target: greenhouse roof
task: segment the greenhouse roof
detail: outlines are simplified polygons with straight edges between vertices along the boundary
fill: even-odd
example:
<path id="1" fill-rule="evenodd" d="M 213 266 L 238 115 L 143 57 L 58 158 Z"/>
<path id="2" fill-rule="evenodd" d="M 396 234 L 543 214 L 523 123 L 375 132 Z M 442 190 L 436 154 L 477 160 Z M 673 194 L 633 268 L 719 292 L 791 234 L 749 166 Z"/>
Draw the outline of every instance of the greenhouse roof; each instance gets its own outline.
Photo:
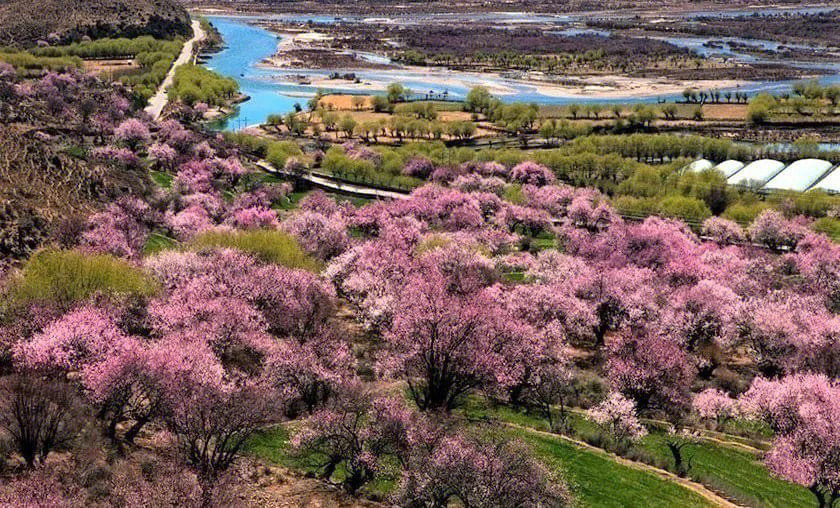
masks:
<path id="1" fill-rule="evenodd" d="M 726 178 L 730 177 L 740 170 L 745 167 L 744 163 L 739 161 L 730 159 L 723 162 L 713 167 L 722 173 Z"/>
<path id="2" fill-rule="evenodd" d="M 821 190 L 836 193 L 840 193 L 840 166 L 838 166 L 821 180 L 816 183 L 810 190 Z"/>
<path id="3" fill-rule="evenodd" d="M 714 163 L 706 159 L 700 159 L 693 162 L 687 166 L 687 170 L 694 172 L 701 172 L 709 169 L 713 167 Z"/>
<path id="4" fill-rule="evenodd" d="M 738 185 L 745 185 L 751 182 L 755 182 L 762 185 L 772 178 L 784 168 L 785 164 L 779 161 L 768 159 L 762 159 L 749 164 L 732 176 L 727 180 L 729 184 Z"/>
<path id="5" fill-rule="evenodd" d="M 803 159 L 792 163 L 767 182 L 763 189 L 768 190 L 786 190 L 803 192 L 813 185 L 817 181 L 832 167 L 832 163 L 824 160 L 816 159 Z"/>

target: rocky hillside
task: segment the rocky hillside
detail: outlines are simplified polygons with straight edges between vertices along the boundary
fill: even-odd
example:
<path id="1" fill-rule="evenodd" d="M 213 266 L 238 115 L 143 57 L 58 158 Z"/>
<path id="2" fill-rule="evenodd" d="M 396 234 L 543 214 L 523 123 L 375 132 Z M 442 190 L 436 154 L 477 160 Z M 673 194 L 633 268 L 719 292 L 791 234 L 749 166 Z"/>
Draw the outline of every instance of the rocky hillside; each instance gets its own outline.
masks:
<path id="1" fill-rule="evenodd" d="M 189 34 L 189 16 L 183 7 L 175 0 L 8 0 L 0 3 L 0 45 L 32 46 L 40 40 L 48 41 L 72 42 L 86 37 L 95 38 L 105 37 L 150 35 L 163 38 Z"/>

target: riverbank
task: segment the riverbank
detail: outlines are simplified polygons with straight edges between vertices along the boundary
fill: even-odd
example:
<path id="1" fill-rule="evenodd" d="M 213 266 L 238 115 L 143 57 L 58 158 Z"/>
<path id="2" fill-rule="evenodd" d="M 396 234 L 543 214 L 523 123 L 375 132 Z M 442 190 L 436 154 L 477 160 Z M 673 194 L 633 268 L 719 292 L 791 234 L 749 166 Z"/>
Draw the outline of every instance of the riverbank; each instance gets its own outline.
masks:
<path id="1" fill-rule="evenodd" d="M 663 78 L 630 77 L 613 74 L 598 76 L 566 76 L 566 83 L 561 84 L 539 79 L 510 79 L 497 72 L 483 73 L 454 71 L 443 68 L 430 69 L 426 67 L 403 66 L 395 69 L 377 72 L 379 79 L 351 80 L 330 78 L 330 71 L 306 74 L 308 84 L 301 85 L 300 79 L 289 79 L 294 75 L 279 75 L 273 78 L 274 83 L 307 87 L 313 90 L 338 88 L 359 93 L 382 93 L 391 82 L 401 81 L 401 76 L 410 76 L 410 80 L 420 80 L 444 88 L 470 88 L 480 81 L 492 94 L 502 96 L 515 96 L 518 92 L 516 85 L 532 89 L 537 93 L 551 98 L 615 100 L 658 97 L 665 95 L 676 95 L 689 88 L 699 90 L 732 89 L 749 85 L 753 82 L 742 80 L 682 80 Z M 302 69 L 290 66 L 284 58 L 272 57 L 260 64 L 262 68 L 293 73 Z M 346 71 L 361 70 L 351 68 Z"/>
<path id="2" fill-rule="evenodd" d="M 209 17 L 226 39 L 226 48 L 206 61 L 207 67 L 237 80 L 243 93 L 251 96 L 252 100 L 242 105 L 229 121 L 226 128 L 238 128 L 261 123 L 271 114 L 293 111 L 320 89 L 330 93 L 346 93 L 358 95 L 382 94 L 389 83 L 400 82 L 421 96 L 432 93 L 435 99 L 462 100 L 471 88 L 482 85 L 505 103 L 516 102 L 556 105 L 593 102 L 606 103 L 641 103 L 674 102 L 682 100 L 682 93 L 687 87 L 701 91 L 718 90 L 723 94 L 753 94 L 764 91 L 782 93 L 793 85 L 793 81 L 757 81 L 718 79 L 701 80 L 640 76 L 627 77 L 611 73 L 563 78 L 563 82 L 549 82 L 542 73 L 454 72 L 442 67 L 401 66 L 397 69 L 300 69 L 274 59 L 278 49 L 288 38 L 256 25 L 260 19 L 243 17 Z M 298 35 L 317 31 L 310 27 L 300 26 Z M 315 36 L 306 36 L 310 41 Z"/>

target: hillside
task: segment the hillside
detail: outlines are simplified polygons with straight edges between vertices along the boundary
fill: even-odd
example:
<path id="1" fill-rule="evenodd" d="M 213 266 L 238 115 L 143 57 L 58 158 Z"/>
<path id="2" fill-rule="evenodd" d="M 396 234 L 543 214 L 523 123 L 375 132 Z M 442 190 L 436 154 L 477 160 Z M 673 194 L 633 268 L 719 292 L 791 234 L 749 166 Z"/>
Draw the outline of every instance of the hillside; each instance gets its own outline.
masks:
<path id="1" fill-rule="evenodd" d="M 0 7 L 0 44 L 30 46 L 57 36 L 59 42 L 69 42 L 79 40 L 86 36 L 92 38 L 148 35 L 165 38 L 189 34 L 189 15 L 175 0 L 9 0 Z"/>
<path id="2" fill-rule="evenodd" d="M 30 85 L 15 88 L 13 74 L 6 65 L 0 72 L 0 94 L 3 98 L 0 119 L 5 127 L 0 134 L 0 259 L 0 269 L 7 263 L 26 256 L 52 235 L 61 236 L 63 231 L 72 238 L 78 231 L 74 228 L 87 216 L 123 194 L 140 195 L 146 193 L 149 181 L 146 172 L 139 169 L 134 158 L 120 158 L 120 151 L 90 151 L 85 147 L 93 140 L 110 131 L 127 113 L 130 103 L 121 92 L 97 81 L 73 75 L 48 75 Z"/>

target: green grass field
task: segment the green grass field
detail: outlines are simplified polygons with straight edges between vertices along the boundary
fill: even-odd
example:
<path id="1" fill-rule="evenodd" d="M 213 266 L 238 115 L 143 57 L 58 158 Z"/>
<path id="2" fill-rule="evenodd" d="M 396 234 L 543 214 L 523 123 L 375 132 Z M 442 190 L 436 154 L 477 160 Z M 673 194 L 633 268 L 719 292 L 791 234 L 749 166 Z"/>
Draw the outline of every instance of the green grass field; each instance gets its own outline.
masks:
<path id="1" fill-rule="evenodd" d="M 617 463 L 604 454 L 580 448 L 558 437 L 541 435 L 525 429 L 511 428 L 505 432 L 509 437 L 521 439 L 533 447 L 536 457 L 553 470 L 561 472 L 570 483 L 580 506 L 629 507 L 707 507 L 713 505 L 697 494 L 673 482 L 660 478 L 654 474 Z M 285 427 L 277 427 L 254 436 L 246 447 L 248 452 L 267 461 L 304 473 L 315 474 L 319 471 L 313 466 L 312 457 L 296 456 L 290 452 L 288 445 L 289 433 Z M 396 482 L 394 477 L 382 476 L 366 488 L 366 493 L 377 498 L 384 498 L 394 489 Z M 341 471 L 337 469 L 335 479 L 340 479 Z"/>
<path id="2" fill-rule="evenodd" d="M 558 437 L 553 437 L 534 433 L 525 429 L 511 429 L 507 435 L 521 439 L 532 446 L 537 457 L 553 469 L 563 471 L 571 485 L 580 506 L 616 507 L 697 507 L 714 505 L 695 493 L 673 482 L 665 480 L 653 474 L 622 465 L 603 455 L 580 448 Z"/>
<path id="3" fill-rule="evenodd" d="M 686 456 L 693 456 L 692 467 L 687 478 L 702 484 L 726 497 L 744 505 L 766 507 L 814 507 L 816 503 L 814 496 L 805 488 L 773 477 L 756 456 L 746 450 L 706 440 L 699 440 L 686 451 Z M 478 399 L 472 399 L 464 409 L 465 416 L 475 419 L 487 419 L 494 418 L 504 422 L 543 431 L 548 431 L 547 421 L 536 415 L 505 406 L 490 409 Z M 665 433 L 653 431 L 635 445 L 635 449 L 660 464 L 673 465 L 673 459 L 665 444 Z M 572 427 L 578 434 L 595 433 L 598 428 L 579 414 L 572 413 L 568 416 Z"/>

